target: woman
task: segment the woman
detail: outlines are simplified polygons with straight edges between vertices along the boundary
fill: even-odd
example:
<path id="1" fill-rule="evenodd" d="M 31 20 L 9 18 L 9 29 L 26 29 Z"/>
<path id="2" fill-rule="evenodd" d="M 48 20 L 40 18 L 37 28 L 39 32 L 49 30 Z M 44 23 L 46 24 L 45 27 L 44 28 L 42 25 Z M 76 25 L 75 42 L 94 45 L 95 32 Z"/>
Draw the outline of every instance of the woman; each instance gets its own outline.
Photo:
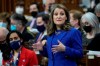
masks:
<path id="1" fill-rule="evenodd" d="M 39 48 L 36 49 L 41 50 L 41 53 L 46 56 L 48 57 L 48 66 L 77 66 L 76 61 L 78 59 L 82 58 L 83 54 L 82 49 L 82 40 L 80 31 L 76 29 L 72 28 L 70 28 L 69 24 L 68 26 L 69 21 L 68 23 L 69 19 L 69 15 L 68 12 L 64 6 L 60 4 L 56 4 L 53 8 L 51 12 L 51 13 L 50 17 L 51 15 L 50 21 L 51 19 L 50 26 L 49 24 L 47 31 L 48 29 L 48 35 L 46 43 L 46 44 L 47 45 L 42 48 L 40 48 L 40 46 L 42 44 L 37 44 L 37 45 Z M 44 43 L 43 41 L 42 43 Z"/>
<path id="2" fill-rule="evenodd" d="M 100 51 L 100 44 L 99 46 L 100 42 L 100 24 L 98 19 L 96 15 L 90 12 L 87 13 L 83 15 L 81 21 L 82 19 L 82 25 L 83 29 L 85 32 L 85 36 L 83 38 L 83 45 L 86 45 L 86 48 L 87 50 Z"/>
<path id="3" fill-rule="evenodd" d="M 88 46 L 97 33 L 99 33 L 100 31 L 99 25 L 99 21 L 95 14 L 91 13 L 92 12 L 88 12 L 86 13 L 82 16 L 81 21 L 82 28 L 84 32 L 83 37 L 83 46 Z"/>
<path id="4" fill-rule="evenodd" d="M 23 38 L 21 33 L 17 31 L 10 31 L 12 32 L 8 33 L 7 38 L 7 40 L 6 40 L 12 50 L 11 51 L 10 55 L 7 56 L 10 56 L 10 59 L 5 61 L 4 59 L 3 61 L 3 65 L 4 65 L 7 66 L 5 65 L 18 66 L 23 66 L 21 65 L 26 66 L 31 66 L 38 65 L 38 63 L 36 55 L 33 51 L 29 50 L 24 47 L 23 46 L 24 43 Z"/>

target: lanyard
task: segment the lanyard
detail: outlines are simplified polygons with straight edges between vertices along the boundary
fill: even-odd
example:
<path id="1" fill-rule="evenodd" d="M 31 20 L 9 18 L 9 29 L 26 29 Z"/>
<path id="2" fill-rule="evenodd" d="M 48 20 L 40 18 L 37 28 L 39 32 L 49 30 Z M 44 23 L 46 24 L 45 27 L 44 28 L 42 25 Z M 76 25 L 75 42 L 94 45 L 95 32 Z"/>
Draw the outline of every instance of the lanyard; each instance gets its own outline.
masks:
<path id="1" fill-rule="evenodd" d="M 12 66 L 18 66 L 20 56 L 21 52 L 21 47 L 20 50 L 18 53 L 18 55 L 15 61 L 14 60 L 14 54 L 12 57 Z"/>
<path id="2" fill-rule="evenodd" d="M 10 55 L 10 57 L 11 59 L 6 62 L 4 66 L 18 66 L 19 59 L 20 55 L 20 53 L 19 53 L 17 58 L 15 62 L 14 61 L 14 57 L 12 52 Z"/>
<path id="3" fill-rule="evenodd" d="M 43 33 L 41 33 L 38 38 L 36 42 L 41 41 Z"/>

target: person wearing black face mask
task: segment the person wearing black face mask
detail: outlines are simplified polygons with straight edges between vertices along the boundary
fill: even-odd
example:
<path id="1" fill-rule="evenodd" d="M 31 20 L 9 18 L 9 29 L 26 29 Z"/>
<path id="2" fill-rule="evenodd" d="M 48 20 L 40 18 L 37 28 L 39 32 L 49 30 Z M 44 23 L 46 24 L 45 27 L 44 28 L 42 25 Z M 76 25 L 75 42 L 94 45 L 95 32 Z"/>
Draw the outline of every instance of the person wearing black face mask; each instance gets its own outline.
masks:
<path id="1" fill-rule="evenodd" d="M 6 40 L 9 46 L 10 49 L 11 47 L 11 51 L 6 50 L 11 53 L 7 55 L 9 56 L 7 57 L 11 57 L 7 60 L 3 59 L 3 65 L 6 66 L 6 64 L 10 66 L 23 66 L 21 65 L 25 66 L 29 65 L 30 66 L 36 66 L 34 65 L 38 66 L 38 63 L 37 58 L 35 52 L 28 49 L 24 47 L 25 42 L 24 41 L 23 36 L 20 32 L 16 31 L 12 31 L 9 33 L 8 34 L 6 38 Z M 23 61 L 24 58 L 24 63 Z"/>
<path id="2" fill-rule="evenodd" d="M 31 14 L 33 18 L 36 18 L 38 13 L 37 11 L 32 11 Z"/>
<path id="3" fill-rule="evenodd" d="M 40 38 L 39 36 L 41 36 L 41 40 L 39 40 L 40 42 L 44 38 L 45 35 L 47 35 L 47 29 L 46 28 L 48 24 L 48 21 L 49 21 L 49 15 L 48 14 L 40 14 L 37 16 L 37 19 L 36 19 L 36 27 L 39 32 L 37 36 L 36 43 L 38 41 L 38 38 Z M 41 36 L 42 35 L 42 36 Z"/>
<path id="4" fill-rule="evenodd" d="M 39 10 L 39 7 L 37 3 L 35 2 L 34 2 L 30 4 L 30 10 L 29 11 L 33 17 L 34 18 L 36 18 Z"/>
<path id="5" fill-rule="evenodd" d="M 39 32 L 39 33 L 36 35 L 35 43 L 33 44 L 33 50 L 35 47 L 34 46 L 36 44 L 42 41 L 42 40 L 45 40 L 47 36 L 47 29 L 46 29 L 46 26 L 47 26 L 49 20 L 49 15 L 48 14 L 40 14 L 37 16 L 37 19 L 36 19 L 36 25 L 38 26 L 36 27 Z M 40 66 L 41 65 L 42 66 L 42 63 L 46 63 L 47 60 L 47 58 L 45 58 L 46 60 L 44 60 L 44 57 L 41 56 L 40 54 L 39 51 L 36 51 L 37 56 L 38 55 L 38 59 L 39 61 L 38 61 Z M 43 59 L 44 61 L 42 62 Z M 40 60 L 41 60 L 41 61 Z M 43 65 L 44 66 L 44 65 Z"/>
<path id="6" fill-rule="evenodd" d="M 87 47 L 91 42 L 92 40 L 93 42 L 93 40 L 96 35 L 96 34 L 100 32 L 99 23 L 99 21 L 97 17 L 94 13 L 88 12 L 84 14 L 83 13 L 81 20 L 82 28 L 84 32 L 83 31 L 82 39 L 84 48 L 86 49 Z"/>
<path id="7" fill-rule="evenodd" d="M 5 28 L 3 27 L 1 27 L 0 30 L 0 66 L 2 66 L 2 59 L 5 59 L 6 60 L 10 58 L 7 56 L 9 52 L 6 51 L 7 49 L 9 51 L 11 49 L 9 49 L 7 44 L 6 41 L 6 37 L 9 31 Z M 6 56 L 6 57 L 5 58 L 5 56 Z"/>
<path id="8" fill-rule="evenodd" d="M 37 24 L 37 30 L 40 32 L 44 32 L 45 30 L 45 26 L 43 25 L 38 26 Z"/>
<path id="9" fill-rule="evenodd" d="M 34 29 L 32 28 L 36 29 L 36 20 L 39 10 L 38 4 L 35 2 L 31 3 L 30 6 L 29 11 L 32 17 L 33 17 L 32 21 L 29 22 L 25 25 L 27 26 L 29 30 Z M 34 31 L 33 30 L 33 32 L 34 32 Z"/>
<path id="10" fill-rule="evenodd" d="M 4 41 L 0 41 L 0 47 L 2 53 L 6 48 L 5 47 L 7 44 L 5 40 Z"/>
<path id="11" fill-rule="evenodd" d="M 91 25 L 87 26 L 83 26 L 83 29 L 86 30 L 84 31 L 88 33 L 92 31 L 92 29 L 93 29 Z"/>

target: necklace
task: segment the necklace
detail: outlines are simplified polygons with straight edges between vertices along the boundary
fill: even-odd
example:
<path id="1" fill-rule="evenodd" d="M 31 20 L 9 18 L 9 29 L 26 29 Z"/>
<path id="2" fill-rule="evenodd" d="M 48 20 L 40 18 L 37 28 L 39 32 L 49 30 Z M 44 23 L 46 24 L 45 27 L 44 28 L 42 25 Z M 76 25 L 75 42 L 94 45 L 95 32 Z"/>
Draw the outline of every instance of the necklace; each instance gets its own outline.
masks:
<path id="1" fill-rule="evenodd" d="M 61 33 L 63 31 L 61 30 L 56 30 L 55 33 L 57 35 Z"/>

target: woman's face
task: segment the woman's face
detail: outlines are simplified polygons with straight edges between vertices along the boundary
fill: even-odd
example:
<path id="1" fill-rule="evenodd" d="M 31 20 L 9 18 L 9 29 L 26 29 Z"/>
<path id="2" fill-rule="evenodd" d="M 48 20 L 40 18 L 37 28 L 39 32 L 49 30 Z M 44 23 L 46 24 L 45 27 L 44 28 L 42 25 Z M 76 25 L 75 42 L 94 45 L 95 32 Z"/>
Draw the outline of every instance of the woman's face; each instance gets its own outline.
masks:
<path id="1" fill-rule="evenodd" d="M 90 25 L 85 19 L 81 19 L 83 20 L 80 22 L 82 22 L 82 26 L 89 26 Z"/>
<path id="2" fill-rule="evenodd" d="M 55 24 L 59 26 L 63 24 L 64 24 L 67 19 L 64 9 L 58 8 L 57 7 L 54 11 L 53 16 L 53 20 Z"/>
<path id="3" fill-rule="evenodd" d="M 9 38 L 10 40 L 10 42 L 18 40 L 20 40 L 19 36 L 15 33 L 12 33 Z"/>

